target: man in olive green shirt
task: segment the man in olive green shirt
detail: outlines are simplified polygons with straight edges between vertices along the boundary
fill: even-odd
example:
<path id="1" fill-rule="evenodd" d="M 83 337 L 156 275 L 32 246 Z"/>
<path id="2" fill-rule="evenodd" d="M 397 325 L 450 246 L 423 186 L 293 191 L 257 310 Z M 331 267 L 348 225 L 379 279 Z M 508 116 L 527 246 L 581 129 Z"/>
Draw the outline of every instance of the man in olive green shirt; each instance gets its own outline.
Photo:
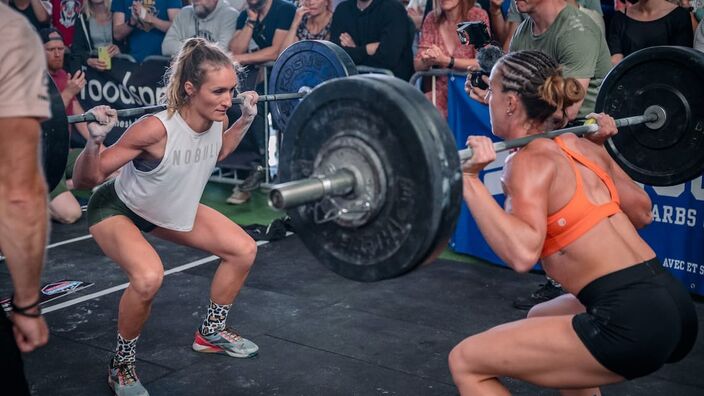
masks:
<path id="1" fill-rule="evenodd" d="M 570 6 L 563 0 L 529 0 L 516 2 L 520 12 L 528 14 L 528 18 L 519 25 L 511 41 L 509 50 L 513 51 L 530 49 L 542 51 L 551 56 L 562 65 L 564 76 L 577 78 L 587 90 L 585 99 L 568 110 L 568 118 L 582 117 L 594 111 L 596 96 L 604 78 L 611 68 L 610 55 L 606 41 L 599 28 L 589 16 Z"/>
<path id="2" fill-rule="evenodd" d="M 604 78 L 611 68 L 610 54 L 605 38 L 597 24 L 587 15 L 567 4 L 565 0 L 518 0 L 516 4 L 519 12 L 527 16 L 514 32 L 508 51 L 529 50 L 540 50 L 551 56 L 562 65 L 564 76 L 577 78 L 587 90 L 586 98 L 567 110 L 569 119 L 585 116 L 594 111 L 596 96 Z M 468 79 L 467 91 L 472 98 L 484 102 L 485 91 L 469 85 Z"/>

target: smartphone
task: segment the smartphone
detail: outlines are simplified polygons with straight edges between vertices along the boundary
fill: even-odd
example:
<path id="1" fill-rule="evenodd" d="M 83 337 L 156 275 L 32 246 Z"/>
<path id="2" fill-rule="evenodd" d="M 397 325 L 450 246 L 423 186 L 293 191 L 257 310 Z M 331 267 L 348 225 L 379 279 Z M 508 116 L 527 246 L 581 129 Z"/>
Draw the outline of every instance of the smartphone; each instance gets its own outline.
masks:
<path id="1" fill-rule="evenodd" d="M 108 52 L 108 47 L 106 46 L 99 46 L 98 49 L 98 59 L 103 62 L 106 66 L 106 70 L 110 70 L 111 68 L 111 57 Z"/>

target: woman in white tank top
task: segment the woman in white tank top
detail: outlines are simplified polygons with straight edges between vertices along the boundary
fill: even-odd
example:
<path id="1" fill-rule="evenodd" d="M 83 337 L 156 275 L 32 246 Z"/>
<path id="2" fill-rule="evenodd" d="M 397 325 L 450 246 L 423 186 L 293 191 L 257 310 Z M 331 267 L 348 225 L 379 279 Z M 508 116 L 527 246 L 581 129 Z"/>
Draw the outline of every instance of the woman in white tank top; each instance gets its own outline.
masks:
<path id="1" fill-rule="evenodd" d="M 116 394 L 148 394 L 135 374 L 135 353 L 136 341 L 149 314 L 152 302 L 162 283 L 164 270 L 160 257 L 144 236 L 144 231 L 160 238 L 209 252 L 221 259 L 210 288 L 210 304 L 203 323 L 195 332 L 193 350 L 244 358 L 256 355 L 258 347 L 226 326 L 227 315 L 249 272 L 256 256 L 256 244 L 241 228 L 219 212 L 199 203 L 204 188 L 216 162 L 231 154 L 244 136 L 256 114 L 257 93 L 243 92 L 242 116 L 228 128 L 226 112 L 231 105 L 237 82 L 235 66 L 230 58 L 216 46 L 196 37 L 186 41 L 169 69 L 166 91 L 167 110 L 141 119 L 134 123 L 115 144 L 101 151 L 102 142 L 116 121 L 115 111 L 102 105 L 91 110 L 101 122 L 88 124 L 91 139 L 77 160 L 73 180 L 78 188 L 91 188 L 103 182 L 115 171 L 122 170 L 117 179 L 103 184 L 93 195 L 88 210 L 90 232 L 105 254 L 122 267 L 131 282 L 120 300 L 118 323 L 118 340 L 116 352 L 109 366 L 108 382 Z"/>

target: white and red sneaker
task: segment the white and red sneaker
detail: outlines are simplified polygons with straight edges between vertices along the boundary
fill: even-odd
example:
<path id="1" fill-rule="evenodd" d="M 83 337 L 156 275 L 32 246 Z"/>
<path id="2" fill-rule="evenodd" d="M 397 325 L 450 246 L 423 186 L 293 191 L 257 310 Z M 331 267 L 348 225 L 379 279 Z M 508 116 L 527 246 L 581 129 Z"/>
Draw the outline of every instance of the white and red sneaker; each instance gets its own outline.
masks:
<path id="1" fill-rule="evenodd" d="M 191 348 L 196 352 L 211 353 L 226 354 L 232 357 L 241 358 L 248 358 L 256 355 L 259 349 L 257 345 L 241 336 L 234 330 L 230 328 L 226 328 L 209 336 L 202 335 L 198 329 L 195 333 L 195 338 Z"/>

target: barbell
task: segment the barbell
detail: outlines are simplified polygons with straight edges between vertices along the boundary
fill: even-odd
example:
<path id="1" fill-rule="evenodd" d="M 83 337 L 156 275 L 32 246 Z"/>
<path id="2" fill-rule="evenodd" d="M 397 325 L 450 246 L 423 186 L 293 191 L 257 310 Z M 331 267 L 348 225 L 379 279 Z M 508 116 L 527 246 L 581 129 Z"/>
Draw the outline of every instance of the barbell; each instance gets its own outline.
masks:
<path id="1" fill-rule="evenodd" d="M 269 194 L 269 203 L 271 207 L 281 210 L 289 209 L 297 206 L 316 201 L 329 196 L 341 196 L 352 192 L 359 181 L 355 177 L 355 173 L 347 169 L 343 168 L 332 174 L 293 181 L 273 186 Z M 599 131 L 596 123 L 588 123 L 583 125 L 569 127 L 506 141 L 497 142 L 492 145 L 497 153 L 522 147 L 537 139 L 544 138 L 551 139 L 558 136 L 569 133 L 582 136 Z M 666 111 L 658 105 L 654 105 L 647 108 L 643 115 L 628 117 L 615 120 L 617 128 L 632 125 L 646 124 L 649 128 L 654 129 L 666 121 L 667 117 Z M 460 163 L 469 160 L 473 154 L 471 148 L 466 148 L 458 152 Z"/>
<path id="2" fill-rule="evenodd" d="M 459 213 L 462 200 L 461 162 L 471 156 L 470 150 L 460 150 L 447 123 L 421 92 L 403 81 L 385 76 L 365 75 L 327 81 L 312 90 L 293 112 L 284 135 L 279 160 L 279 183 L 270 190 L 270 205 L 286 209 L 301 240 L 321 263 L 342 276 L 361 281 L 374 281 L 399 276 L 435 258 L 447 245 Z M 596 112 L 607 112 L 618 121 L 619 133 L 605 143 L 606 149 L 620 166 L 637 182 L 658 186 L 675 185 L 702 175 L 704 168 L 704 53 L 681 47 L 655 47 L 635 52 L 613 68 L 604 80 L 596 102 Z M 537 138 L 553 137 L 565 133 L 585 134 L 595 131 L 596 125 L 584 125 L 511 141 L 495 143 L 499 151 L 522 146 Z"/>
<path id="3" fill-rule="evenodd" d="M 304 97 L 316 86 L 322 82 L 341 77 L 345 77 L 357 74 L 357 70 L 353 61 L 343 49 L 330 42 L 318 40 L 308 40 L 295 43 L 288 47 L 277 59 L 272 68 L 269 80 L 271 94 L 259 95 L 259 102 L 271 102 L 272 114 L 278 128 L 285 131 L 288 119 L 300 100 Z M 77 123 L 95 121 L 94 113 L 87 113 L 67 116 L 60 94 L 50 78 L 49 88 L 53 117 L 42 124 L 43 138 L 44 169 L 50 191 L 54 189 L 62 177 L 67 161 L 69 145 L 69 125 Z M 127 119 L 165 110 L 166 105 L 151 105 L 117 110 L 118 119 Z M 233 104 L 242 104 L 242 98 L 234 97 Z"/>
<path id="4" fill-rule="evenodd" d="M 285 183 L 273 187 L 270 193 L 271 206 L 287 209 L 299 237 L 321 263 L 342 276 L 361 281 L 374 281 L 398 276 L 434 259 L 447 245 L 459 213 L 461 202 L 461 161 L 472 155 L 468 150 L 459 151 L 448 125 L 422 93 L 404 81 L 381 75 L 357 75 L 352 61 L 342 49 L 328 42 L 303 40 L 287 48 L 276 61 L 271 74 L 273 96 L 264 96 L 262 100 L 276 100 L 272 113 L 280 126 L 286 125 L 279 161 L 279 180 Z M 604 145 L 614 159 L 634 180 L 651 185 L 675 185 L 702 175 L 704 168 L 704 53 L 682 47 L 654 47 L 639 51 L 625 58 L 604 78 L 595 108 L 617 119 L 622 130 Z M 68 147 L 68 124 L 78 118 L 66 118 L 59 93 L 54 89 L 51 93 L 54 116 L 45 129 L 45 168 L 48 180 L 58 182 L 64 172 Z M 496 143 L 497 151 L 523 146 L 533 139 L 568 133 L 584 134 L 594 131 L 594 126 L 585 125 L 520 140 Z M 125 114 L 160 110 L 152 106 L 146 108 L 121 110 Z"/>
<path id="5" fill-rule="evenodd" d="M 165 105 L 154 105 L 148 106 L 117 110 L 117 116 L 119 120 L 126 117 L 134 117 L 157 112 L 165 110 L 168 107 Z M 310 90 L 310 88 L 303 89 L 299 92 L 282 94 L 275 94 L 259 95 L 258 102 L 264 102 L 281 101 L 285 100 L 300 99 L 304 97 Z M 85 122 L 91 122 L 96 121 L 95 114 L 88 112 L 83 114 L 67 116 L 67 123 L 70 124 Z M 244 101 L 242 97 L 235 97 L 231 100 L 233 104 L 240 104 Z"/>

